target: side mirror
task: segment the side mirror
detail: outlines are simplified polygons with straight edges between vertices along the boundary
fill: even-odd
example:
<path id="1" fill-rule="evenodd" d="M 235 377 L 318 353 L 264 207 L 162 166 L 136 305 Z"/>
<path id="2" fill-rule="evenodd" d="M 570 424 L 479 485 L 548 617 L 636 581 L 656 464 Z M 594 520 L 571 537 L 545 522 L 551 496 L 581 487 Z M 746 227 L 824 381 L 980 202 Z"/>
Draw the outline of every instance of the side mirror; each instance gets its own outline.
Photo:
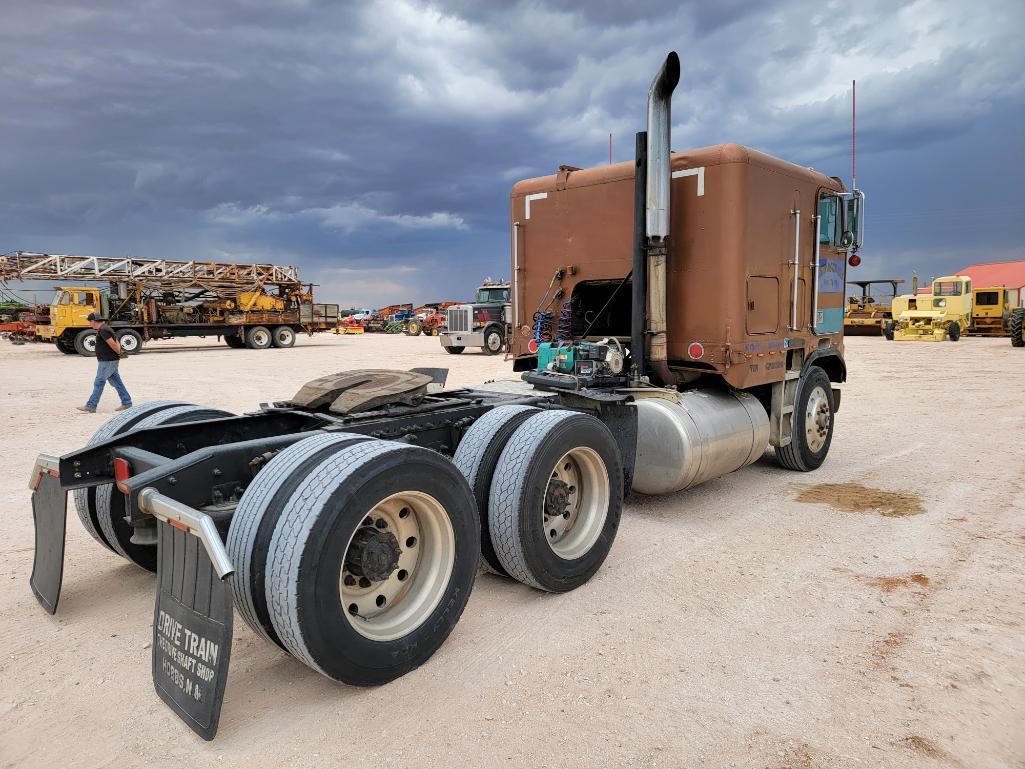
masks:
<path id="1" fill-rule="evenodd" d="M 864 225 L 863 225 L 864 193 L 859 190 L 854 190 L 852 196 L 846 200 L 844 214 L 843 233 L 841 247 L 853 247 L 856 252 L 863 244 Z"/>

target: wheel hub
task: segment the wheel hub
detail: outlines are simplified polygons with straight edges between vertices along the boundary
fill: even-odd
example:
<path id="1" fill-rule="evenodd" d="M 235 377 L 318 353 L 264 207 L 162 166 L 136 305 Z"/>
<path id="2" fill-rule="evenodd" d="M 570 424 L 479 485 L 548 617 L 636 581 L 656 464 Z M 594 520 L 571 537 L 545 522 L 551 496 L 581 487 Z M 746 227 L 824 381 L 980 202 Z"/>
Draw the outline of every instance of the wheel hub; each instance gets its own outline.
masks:
<path id="1" fill-rule="evenodd" d="M 570 500 L 571 488 L 569 484 L 558 478 L 552 478 L 548 485 L 546 492 L 545 503 L 545 515 L 548 517 L 566 517 L 568 510 Z"/>
<path id="2" fill-rule="evenodd" d="M 353 576 L 366 578 L 372 582 L 385 581 L 397 568 L 401 552 L 397 538 L 390 531 L 382 531 L 376 528 L 365 526 L 358 529 L 346 554 L 345 567 Z"/>

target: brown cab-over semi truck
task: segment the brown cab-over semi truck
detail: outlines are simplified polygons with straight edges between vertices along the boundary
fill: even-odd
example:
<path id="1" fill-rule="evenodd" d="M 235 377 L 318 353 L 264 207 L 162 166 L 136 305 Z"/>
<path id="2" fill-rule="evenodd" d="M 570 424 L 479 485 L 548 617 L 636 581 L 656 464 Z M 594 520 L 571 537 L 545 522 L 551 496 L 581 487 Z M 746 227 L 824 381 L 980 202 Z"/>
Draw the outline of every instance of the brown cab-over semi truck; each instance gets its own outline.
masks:
<path id="1" fill-rule="evenodd" d="M 638 162 L 558 174 L 517 184 L 512 193 L 512 351 L 522 379 L 444 390 L 445 370 L 350 371 L 308 382 L 292 397 L 240 415 L 174 400 L 140 404 L 106 422 L 85 447 L 60 456 L 39 455 L 31 480 L 37 540 L 31 587 L 45 610 L 55 613 L 62 586 L 66 496 L 72 490 L 78 519 L 99 545 L 157 575 L 151 670 L 158 695 L 194 730 L 209 740 L 216 731 L 226 684 L 235 610 L 252 632 L 333 680 L 362 686 L 388 682 L 425 662 L 444 641 L 464 609 L 480 560 L 492 571 L 545 591 L 564 592 L 583 586 L 607 559 L 618 529 L 625 494 L 673 492 L 748 465 L 772 445 L 783 467 L 804 471 L 818 468 L 830 448 L 839 382 L 843 381 L 842 308 L 846 251 L 860 245 L 861 198 L 833 178 L 733 145 L 669 154 L 669 100 L 679 77 L 679 59 L 668 56 L 648 93 L 648 131 L 638 135 Z"/>

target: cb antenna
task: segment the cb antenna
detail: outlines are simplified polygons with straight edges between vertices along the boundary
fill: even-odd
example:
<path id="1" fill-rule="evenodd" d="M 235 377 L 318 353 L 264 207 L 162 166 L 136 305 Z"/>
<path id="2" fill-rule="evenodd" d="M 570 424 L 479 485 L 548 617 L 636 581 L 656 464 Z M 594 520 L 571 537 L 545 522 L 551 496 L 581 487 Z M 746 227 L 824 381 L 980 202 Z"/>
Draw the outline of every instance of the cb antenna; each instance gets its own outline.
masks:
<path id="1" fill-rule="evenodd" d="M 852 79 L 852 167 L 852 189 L 857 191 L 856 174 L 856 81 Z"/>

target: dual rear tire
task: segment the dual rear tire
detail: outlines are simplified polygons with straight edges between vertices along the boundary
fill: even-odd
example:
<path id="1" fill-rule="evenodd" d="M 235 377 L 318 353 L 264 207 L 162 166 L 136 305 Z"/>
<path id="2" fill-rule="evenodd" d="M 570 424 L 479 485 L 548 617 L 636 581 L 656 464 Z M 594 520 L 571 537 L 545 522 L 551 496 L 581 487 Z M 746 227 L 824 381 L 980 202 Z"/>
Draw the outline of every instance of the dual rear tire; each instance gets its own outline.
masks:
<path id="1" fill-rule="evenodd" d="M 544 410 L 519 406 L 498 407 L 476 421 L 463 437 L 453 461 L 470 483 L 480 508 L 482 524 L 482 558 L 489 570 L 512 577 L 532 587 L 551 592 L 568 592 L 587 582 L 598 570 L 610 551 L 620 521 L 623 498 L 623 468 L 616 440 L 601 421 L 587 414 L 563 410 Z"/>
<path id="2" fill-rule="evenodd" d="M 227 546 L 237 570 L 231 585 L 240 614 L 253 630 L 328 677 L 353 685 L 376 685 L 395 679 L 425 662 L 448 636 L 465 607 L 476 571 L 480 526 L 472 492 L 452 463 L 433 451 L 404 444 L 338 433 L 317 435 L 300 441 L 276 455 L 245 492 L 232 520 Z"/>
<path id="3" fill-rule="evenodd" d="M 295 330 L 289 326 L 277 326 L 272 329 L 264 326 L 253 326 L 244 330 L 240 328 L 236 333 L 224 335 L 225 344 L 234 349 L 248 348 L 253 349 L 266 349 L 272 346 L 276 348 L 289 348 L 295 345 L 296 337 Z"/>

